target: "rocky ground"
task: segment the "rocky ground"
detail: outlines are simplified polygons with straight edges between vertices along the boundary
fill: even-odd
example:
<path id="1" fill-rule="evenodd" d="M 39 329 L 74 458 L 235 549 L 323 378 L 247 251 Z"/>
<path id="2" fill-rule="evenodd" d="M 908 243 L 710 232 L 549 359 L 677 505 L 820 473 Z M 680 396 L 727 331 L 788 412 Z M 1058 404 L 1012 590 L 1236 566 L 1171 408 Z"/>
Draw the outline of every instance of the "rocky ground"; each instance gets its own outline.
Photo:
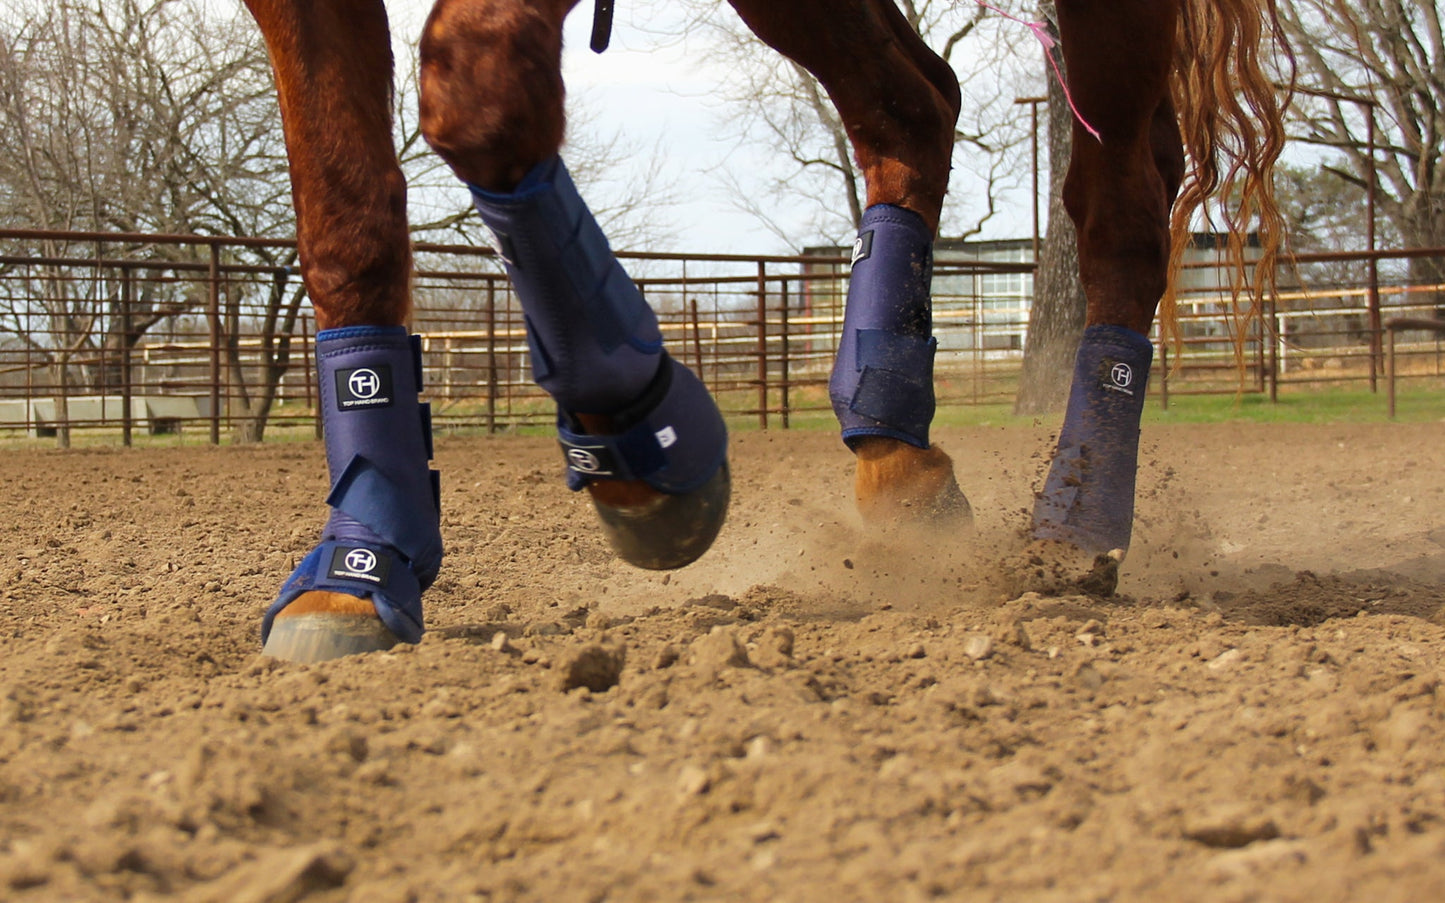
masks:
<path id="1" fill-rule="evenodd" d="M 1000 563 L 1014 559 L 1051 438 L 1045 426 L 943 431 L 978 517 L 975 536 L 865 535 L 850 508 L 850 458 L 832 434 L 777 432 L 736 437 L 734 510 L 714 552 L 673 575 L 641 572 L 615 562 L 595 534 L 586 500 L 561 488 L 559 455 L 549 439 L 441 439 L 447 565 L 427 604 L 431 632 L 421 645 L 309 667 L 259 657 L 258 616 L 324 519 L 325 470 L 319 445 L 72 452 L 7 450 L 0 458 L 0 898 L 19 901 L 792 901 L 1415 901 L 1445 898 L 1445 628 L 1444 426 L 1152 426 L 1146 432 L 1135 543 L 1116 597 L 1017 595 Z"/>

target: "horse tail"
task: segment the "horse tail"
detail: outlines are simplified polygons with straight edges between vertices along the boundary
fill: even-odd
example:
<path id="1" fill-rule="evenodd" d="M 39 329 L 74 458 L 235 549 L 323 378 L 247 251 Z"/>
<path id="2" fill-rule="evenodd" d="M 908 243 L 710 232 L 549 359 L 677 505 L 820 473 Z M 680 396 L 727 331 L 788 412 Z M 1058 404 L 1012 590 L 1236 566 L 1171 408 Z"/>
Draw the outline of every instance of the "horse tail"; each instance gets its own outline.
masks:
<path id="1" fill-rule="evenodd" d="M 1295 77 L 1294 57 L 1279 20 L 1275 0 L 1183 0 L 1176 46 L 1173 96 L 1189 167 L 1171 218 L 1170 284 L 1160 307 L 1161 333 L 1178 349 L 1181 338 L 1177 320 L 1176 285 L 1183 254 L 1190 242 L 1193 214 L 1211 198 L 1219 198 L 1218 208 L 1228 235 L 1226 257 L 1232 276 L 1232 329 L 1237 358 L 1242 361 L 1248 325 L 1262 314 L 1264 295 L 1274 289 L 1276 264 L 1284 236 L 1284 224 L 1274 196 L 1272 170 L 1285 144 L 1283 115 Z M 1252 264 L 1244 257 L 1251 229 L 1257 233 L 1261 254 Z M 1289 82 L 1282 93 L 1271 73 L 1268 57 Z M 1206 222 L 1213 222 L 1213 211 L 1206 209 Z"/>

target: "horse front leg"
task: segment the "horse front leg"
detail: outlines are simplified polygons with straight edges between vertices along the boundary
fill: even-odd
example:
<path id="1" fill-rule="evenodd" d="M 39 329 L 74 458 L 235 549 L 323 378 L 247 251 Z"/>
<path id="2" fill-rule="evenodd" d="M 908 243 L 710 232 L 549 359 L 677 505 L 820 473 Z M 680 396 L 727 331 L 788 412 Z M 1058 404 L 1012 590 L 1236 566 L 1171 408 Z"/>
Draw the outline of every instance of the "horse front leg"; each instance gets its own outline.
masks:
<path id="1" fill-rule="evenodd" d="M 1087 298 L 1086 330 L 1077 354 L 1071 392 L 1055 455 L 1034 512 L 1034 536 L 1083 555 L 1085 589 L 1110 593 L 1131 540 L 1140 425 L 1153 349 L 1147 335 L 1167 282 L 1170 210 L 1183 177 L 1184 157 L 1168 86 L 1179 6 L 1169 0 L 1059 0 L 1057 7 L 1070 87 L 1081 116 L 1100 133 L 1097 139 L 1075 122 L 1072 159 L 1065 185 L 1065 203 L 1078 232 L 1081 275 Z"/>
<path id="2" fill-rule="evenodd" d="M 275 72 L 290 163 L 302 275 L 317 315 L 316 353 L 326 450 L 332 484 L 327 500 L 333 509 L 317 545 L 292 574 L 263 620 L 264 653 L 284 659 L 315 661 L 419 640 L 423 629 L 421 594 L 436 578 L 442 555 L 437 481 L 429 466 L 431 439 L 428 411 L 418 403 L 421 370 L 418 351 L 403 324 L 409 312 L 410 247 L 406 223 L 405 186 L 391 140 L 391 55 L 385 11 L 380 0 L 246 0 L 266 39 Z"/>
<path id="3" fill-rule="evenodd" d="M 656 316 L 618 262 L 558 155 L 564 129 L 561 41 L 562 22 L 577 0 L 438 0 L 427 22 L 421 47 L 421 126 L 429 142 L 469 187 L 477 210 L 492 232 L 524 312 L 535 380 L 558 402 L 558 428 L 571 488 L 588 490 L 613 549 L 631 564 L 648 568 L 676 568 L 695 560 L 711 545 L 723 522 L 731 492 L 723 417 L 696 375 L 666 354 Z"/>
<path id="4" fill-rule="evenodd" d="M 907 522 L 957 526 L 971 521 L 971 510 L 955 479 L 951 459 L 928 440 L 934 411 L 931 288 L 932 247 L 947 183 L 960 100 L 956 78 L 949 66 L 926 46 L 890 0 L 730 0 L 755 34 L 817 77 L 838 110 L 867 186 L 867 202 L 854 252 L 842 335 L 830 384 L 830 398 L 842 429 L 842 439 L 856 455 L 855 489 L 860 513 L 871 523 Z"/>

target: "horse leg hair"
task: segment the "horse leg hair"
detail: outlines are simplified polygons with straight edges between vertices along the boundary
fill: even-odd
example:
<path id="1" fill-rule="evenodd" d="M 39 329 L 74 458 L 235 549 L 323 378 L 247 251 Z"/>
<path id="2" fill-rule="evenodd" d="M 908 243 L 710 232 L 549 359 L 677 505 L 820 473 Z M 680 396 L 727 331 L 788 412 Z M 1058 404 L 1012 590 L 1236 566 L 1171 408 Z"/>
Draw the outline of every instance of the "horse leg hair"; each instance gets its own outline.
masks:
<path id="1" fill-rule="evenodd" d="M 429 143 L 465 183 L 490 191 L 503 193 L 514 188 L 534 166 L 558 153 L 564 134 L 564 88 L 561 73 L 562 24 L 566 16 L 579 0 L 437 0 L 426 24 L 421 44 L 420 123 Z"/>
<path id="2" fill-rule="evenodd" d="M 962 102 L 955 74 L 916 34 L 891 0 L 729 0 L 738 13 L 760 39 L 804 67 L 821 82 L 839 113 L 866 181 L 867 205 L 888 204 L 909 209 L 921 216 L 931 231 L 937 229 L 953 148 L 953 130 Z"/>
<path id="3" fill-rule="evenodd" d="M 405 322 L 410 308 L 408 283 L 411 261 L 406 217 L 404 180 L 397 161 L 391 134 L 391 54 L 385 10 L 381 0 L 245 0 L 265 37 L 275 74 L 289 156 L 302 276 L 322 329 L 361 325 L 392 326 Z"/>
<path id="4" fill-rule="evenodd" d="M 1077 227 L 1082 279 L 1088 301 L 1087 325 L 1111 324 L 1147 334 L 1166 285 L 1169 250 L 1169 213 L 1183 176 L 1183 151 L 1168 85 L 1179 9 L 1178 0 L 1059 0 L 1057 7 L 1069 86 L 1081 114 L 1102 136 L 1096 139 L 1075 122 L 1071 163 L 1064 190 L 1065 204 Z"/>

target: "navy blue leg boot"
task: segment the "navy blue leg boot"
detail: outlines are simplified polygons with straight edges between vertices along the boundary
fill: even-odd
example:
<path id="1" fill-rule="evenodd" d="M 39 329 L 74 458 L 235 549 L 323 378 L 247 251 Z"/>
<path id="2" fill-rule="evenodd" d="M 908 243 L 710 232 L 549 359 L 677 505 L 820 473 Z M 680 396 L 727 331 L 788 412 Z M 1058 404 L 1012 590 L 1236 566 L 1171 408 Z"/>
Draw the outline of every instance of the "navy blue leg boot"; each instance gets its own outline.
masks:
<path id="1" fill-rule="evenodd" d="M 421 380 L 419 343 L 402 327 L 351 327 L 318 332 L 316 342 L 323 429 L 332 486 L 327 501 L 333 508 L 319 543 L 290 576 L 262 622 L 264 653 L 289 660 L 314 661 L 420 641 L 423 632 L 422 593 L 436 578 L 443 554 L 439 523 L 439 482 L 428 464 L 432 456 L 429 406 L 418 402 Z M 371 602 L 377 616 L 328 613 L 281 614 L 302 594 L 320 591 L 347 595 Z"/>
<path id="2" fill-rule="evenodd" d="M 1064 542 L 1090 555 L 1122 560 L 1131 539 L 1140 425 L 1153 349 L 1148 338 L 1123 326 L 1097 325 L 1087 328 L 1078 351 L 1070 398 L 1053 461 L 1033 513 L 1034 537 Z"/>
<path id="3" fill-rule="evenodd" d="M 937 343 L 931 325 L 932 234 L 921 217 L 907 209 L 890 205 L 873 205 L 865 212 L 853 255 L 843 332 L 829 387 L 831 404 L 842 428 L 842 439 L 852 448 L 862 437 L 879 436 L 897 439 L 920 448 L 929 448 L 929 429 L 935 409 L 933 362 Z"/>
<path id="4" fill-rule="evenodd" d="M 930 446 L 929 431 L 935 408 L 933 369 L 936 344 L 931 325 L 932 231 L 918 214 L 898 206 L 878 204 L 865 211 L 854 250 L 843 330 L 829 385 L 830 398 L 845 443 L 859 456 L 859 506 L 865 517 L 888 516 L 906 505 L 910 521 L 938 526 L 966 526 L 972 518 L 968 502 L 957 486 L 948 456 Z M 866 473 L 877 450 L 861 448 L 872 437 L 896 440 L 921 451 L 909 457 L 902 474 L 895 468 L 881 480 Z M 894 448 L 883 453 L 897 457 Z"/>
<path id="5" fill-rule="evenodd" d="M 570 489 L 594 486 L 593 500 L 611 545 L 621 557 L 640 568 L 663 569 L 685 566 L 707 550 L 722 525 L 730 494 L 723 416 L 699 379 L 665 352 L 655 315 L 617 260 L 558 156 L 536 166 L 511 193 L 498 193 L 471 186 L 475 206 L 495 238 L 525 315 L 534 377 L 559 405 L 558 428 Z M 625 481 L 645 485 L 652 491 L 615 493 L 595 484 L 603 481 Z"/>

